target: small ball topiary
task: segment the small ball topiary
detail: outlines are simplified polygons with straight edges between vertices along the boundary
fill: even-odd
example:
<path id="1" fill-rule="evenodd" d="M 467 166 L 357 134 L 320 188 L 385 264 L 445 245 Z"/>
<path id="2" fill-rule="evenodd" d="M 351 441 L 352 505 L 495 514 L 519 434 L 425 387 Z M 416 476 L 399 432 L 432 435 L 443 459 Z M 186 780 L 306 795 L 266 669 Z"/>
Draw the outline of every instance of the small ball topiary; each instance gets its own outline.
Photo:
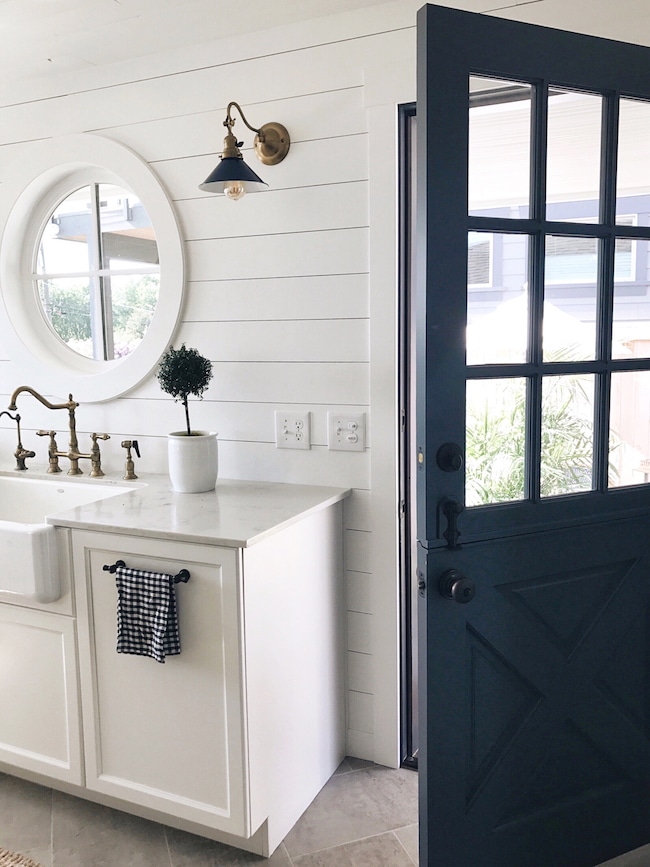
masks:
<path id="1" fill-rule="evenodd" d="M 192 436 L 189 416 L 188 399 L 191 395 L 201 399 L 213 375 L 212 368 L 212 363 L 193 348 L 186 348 L 184 342 L 179 350 L 175 350 L 172 345 L 162 357 L 157 374 L 157 378 L 162 390 L 172 396 L 174 400 L 183 404 L 185 411 L 187 435 Z"/>

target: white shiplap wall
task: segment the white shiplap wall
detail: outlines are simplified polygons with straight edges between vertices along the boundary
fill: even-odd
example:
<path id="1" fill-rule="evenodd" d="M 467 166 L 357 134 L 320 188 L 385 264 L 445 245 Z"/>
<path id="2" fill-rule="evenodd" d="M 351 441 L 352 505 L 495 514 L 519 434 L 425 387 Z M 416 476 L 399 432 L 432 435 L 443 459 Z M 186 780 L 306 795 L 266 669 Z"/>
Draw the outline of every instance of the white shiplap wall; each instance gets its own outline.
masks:
<path id="1" fill-rule="evenodd" d="M 90 131 L 125 144 L 149 163 L 174 203 L 186 254 L 187 298 L 175 343 L 195 346 L 214 361 L 214 379 L 204 400 L 192 405 L 192 425 L 219 430 L 221 475 L 225 477 L 349 486 L 355 490 L 345 512 L 346 581 L 348 608 L 348 752 L 391 765 L 398 761 L 398 667 L 395 442 L 395 159 L 396 102 L 415 98 L 415 20 L 412 3 L 396 3 L 368 13 L 352 13 L 252 37 L 93 71 L 73 79 L 35 83 L 21 96 L 0 91 L 0 183 L 15 161 L 28 160 L 30 142 L 57 135 Z M 261 170 L 271 189 L 234 204 L 198 191 L 197 186 L 215 165 L 221 146 L 226 103 L 239 101 L 254 125 L 277 119 L 288 127 L 293 141 L 289 156 L 279 167 Z M 181 425 L 182 412 L 150 379 L 126 396 L 103 404 L 82 404 L 77 413 L 81 443 L 90 430 L 106 431 L 112 438 L 102 449 L 106 472 L 119 477 L 123 463 L 120 439 L 135 436 L 141 441 L 141 473 L 166 471 L 166 432 Z M 367 413 L 368 433 L 365 454 L 327 450 L 326 412 L 343 408 Z M 312 450 L 276 450 L 274 440 L 275 409 L 309 410 L 312 414 Z M 38 452 L 32 466 L 46 467 L 43 443 L 33 431 L 57 424 L 51 413 L 24 395 L 21 404 L 25 445 Z M 38 370 L 16 364 L 0 346 L 0 400 L 23 382 L 39 389 Z M 10 467 L 15 434 L 2 418 L 0 467 Z M 371 253 L 369 207 L 381 212 L 381 229 Z M 387 318 L 370 328 L 371 290 Z M 240 120 L 235 129 L 250 147 L 250 137 Z M 371 375 L 371 350 L 383 358 Z M 371 257 L 378 263 L 376 276 L 371 273 Z M 65 381 L 57 398 L 68 395 Z"/>

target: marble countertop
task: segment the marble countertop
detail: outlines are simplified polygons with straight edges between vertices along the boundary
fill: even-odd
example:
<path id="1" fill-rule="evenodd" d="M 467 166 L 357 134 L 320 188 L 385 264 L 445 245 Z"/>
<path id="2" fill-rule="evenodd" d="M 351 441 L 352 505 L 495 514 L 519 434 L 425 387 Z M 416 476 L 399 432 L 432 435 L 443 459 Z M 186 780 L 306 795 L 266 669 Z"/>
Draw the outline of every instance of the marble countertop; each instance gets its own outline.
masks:
<path id="1" fill-rule="evenodd" d="M 57 526 L 195 542 L 231 547 L 248 547 L 315 511 L 322 509 L 347 497 L 352 491 L 344 488 L 219 479 L 215 490 L 205 493 L 183 494 L 172 491 L 168 476 L 143 475 L 135 483 L 119 482 L 120 493 L 101 500 L 46 516 L 47 523 Z M 99 480 L 80 482 L 82 484 L 109 484 Z"/>

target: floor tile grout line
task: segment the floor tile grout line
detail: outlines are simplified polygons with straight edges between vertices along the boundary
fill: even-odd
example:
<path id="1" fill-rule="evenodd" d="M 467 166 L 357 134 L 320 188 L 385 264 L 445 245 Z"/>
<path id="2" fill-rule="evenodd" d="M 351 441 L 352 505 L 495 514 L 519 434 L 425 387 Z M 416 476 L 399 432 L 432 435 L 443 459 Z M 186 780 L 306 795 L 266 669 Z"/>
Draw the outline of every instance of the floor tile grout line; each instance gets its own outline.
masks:
<path id="1" fill-rule="evenodd" d="M 171 848 L 170 848 L 168 836 L 166 827 L 163 825 L 163 831 L 168 857 L 169 863 L 169 867 L 174 867 L 171 852 Z"/>
<path id="2" fill-rule="evenodd" d="M 284 842 L 282 842 L 282 846 L 287 857 L 289 862 L 289 867 L 296 867 L 295 863 Z"/>
<path id="3" fill-rule="evenodd" d="M 54 867 L 54 790 L 50 788 L 50 840 L 49 863 Z"/>
<path id="4" fill-rule="evenodd" d="M 378 838 L 383 836 L 392 834 L 397 837 L 395 832 L 399 829 L 388 829 L 381 832 L 343 841 L 334 845 L 296 855 L 295 857 L 299 859 L 305 857 L 325 853 L 338 848 L 349 845 Z M 294 857 L 289 852 L 287 848 L 287 853 L 290 859 Z M 409 826 L 399 826 L 402 827 L 411 827 Z M 403 849 L 401 841 L 399 841 Z"/>
<path id="5" fill-rule="evenodd" d="M 410 862 L 415 865 L 416 863 L 412 857 L 410 853 L 406 848 L 396 831 L 401 829 L 396 829 L 391 832 L 395 838 L 398 844 L 405 853 Z M 408 825 L 404 827 L 409 827 Z"/>

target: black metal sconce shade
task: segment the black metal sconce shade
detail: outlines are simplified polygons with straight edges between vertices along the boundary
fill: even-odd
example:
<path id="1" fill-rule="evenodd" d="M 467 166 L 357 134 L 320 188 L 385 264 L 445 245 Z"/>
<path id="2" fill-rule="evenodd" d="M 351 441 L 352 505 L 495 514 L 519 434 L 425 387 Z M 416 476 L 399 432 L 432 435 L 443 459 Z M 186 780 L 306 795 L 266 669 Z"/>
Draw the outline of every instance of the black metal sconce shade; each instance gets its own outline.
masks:
<path id="1" fill-rule="evenodd" d="M 268 123 L 257 129 L 251 126 L 237 103 L 231 101 L 228 105 L 224 125 L 227 130 L 220 162 L 213 171 L 199 187 L 203 191 L 225 195 L 233 200 L 238 200 L 248 191 L 254 192 L 263 190 L 268 186 L 244 161 L 239 149 L 243 143 L 237 141 L 232 131 L 235 121 L 231 114 L 231 109 L 237 108 L 245 125 L 255 133 L 254 150 L 257 157 L 264 165 L 275 165 L 282 161 L 290 149 L 290 135 L 283 125 L 275 122 Z"/>
<path id="2" fill-rule="evenodd" d="M 261 191 L 269 185 L 259 177 L 245 162 L 241 157 L 222 157 L 219 163 L 206 179 L 198 188 L 204 191 L 214 193 L 224 193 L 225 184 L 233 182 L 245 182 L 247 192 Z"/>

